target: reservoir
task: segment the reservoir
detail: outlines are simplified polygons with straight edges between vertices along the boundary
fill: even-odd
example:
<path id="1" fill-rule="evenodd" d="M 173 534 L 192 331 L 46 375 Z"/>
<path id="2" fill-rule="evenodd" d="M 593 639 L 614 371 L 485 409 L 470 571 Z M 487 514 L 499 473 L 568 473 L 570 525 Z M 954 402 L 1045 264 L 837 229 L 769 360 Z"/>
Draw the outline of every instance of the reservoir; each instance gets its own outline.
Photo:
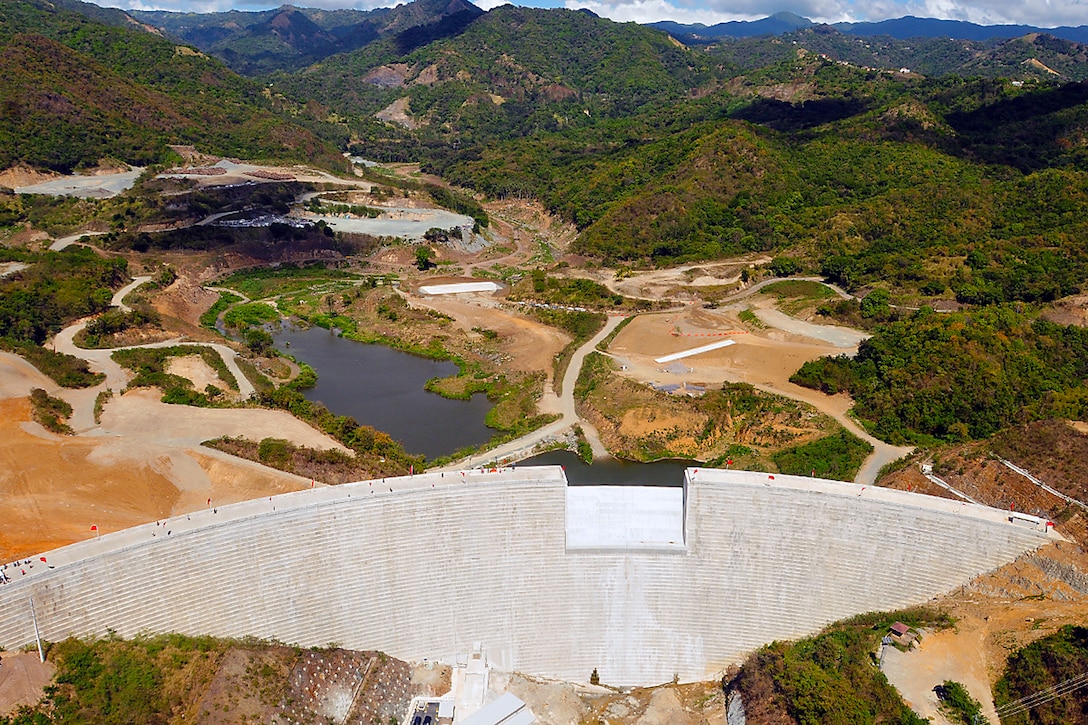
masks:
<path id="1" fill-rule="evenodd" d="M 569 485 L 606 485 L 679 487 L 683 485 L 685 469 L 689 467 L 698 468 L 702 466 L 699 462 L 684 460 L 665 460 L 648 463 L 640 463 L 615 459 L 598 460 L 588 465 L 572 451 L 558 450 L 537 455 L 519 462 L 517 466 L 544 465 L 563 465 Z"/>
<path id="2" fill-rule="evenodd" d="M 447 399 L 423 389 L 430 378 L 455 376 L 459 369 L 451 362 L 426 359 L 378 345 L 358 343 L 317 327 L 306 329 L 286 327 L 274 333 L 278 349 L 313 367 L 318 377 L 316 386 L 303 392 L 308 400 L 320 402 L 334 413 L 353 417 L 360 423 L 386 433 L 403 445 L 408 453 L 425 455 L 429 459 L 451 454 L 463 447 L 481 444 L 491 439 L 494 431 L 485 425 L 485 416 L 492 406 L 484 395 L 476 395 L 469 401 Z"/>

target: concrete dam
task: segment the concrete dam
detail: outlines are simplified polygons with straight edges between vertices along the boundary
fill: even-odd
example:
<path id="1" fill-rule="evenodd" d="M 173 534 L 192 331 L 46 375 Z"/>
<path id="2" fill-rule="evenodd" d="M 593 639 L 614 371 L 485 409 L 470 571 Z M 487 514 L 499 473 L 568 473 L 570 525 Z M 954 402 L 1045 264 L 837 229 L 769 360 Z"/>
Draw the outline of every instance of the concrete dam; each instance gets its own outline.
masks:
<path id="1" fill-rule="evenodd" d="M 568 487 L 563 469 L 554 466 L 424 474 L 314 489 L 206 510 L 101 536 L 6 566 L 0 590 L 0 646 L 11 649 L 34 643 L 36 629 L 46 641 L 78 636 L 159 632 L 266 638 L 299 645 L 378 649 L 407 660 L 445 659 L 482 645 L 495 667 L 584 682 L 595 667 L 608 684 L 637 685 L 709 678 L 764 643 L 806 635 L 849 615 L 922 603 L 1057 537 L 1043 520 L 972 504 L 870 486 L 766 473 L 688 468 L 683 487 Z"/>

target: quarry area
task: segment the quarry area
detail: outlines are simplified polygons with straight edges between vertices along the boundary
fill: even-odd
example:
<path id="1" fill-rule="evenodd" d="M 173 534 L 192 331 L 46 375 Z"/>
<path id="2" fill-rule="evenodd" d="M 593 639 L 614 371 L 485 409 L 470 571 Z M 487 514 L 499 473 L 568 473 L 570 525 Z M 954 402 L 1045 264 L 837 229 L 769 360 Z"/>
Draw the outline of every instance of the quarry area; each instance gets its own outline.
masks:
<path id="1" fill-rule="evenodd" d="M 1088 622 L 1088 509 L 1067 500 L 1088 501 L 1088 424 L 1073 421 L 1025 427 L 1020 439 L 952 447 L 938 456 L 882 442 L 868 434 L 848 413 L 854 401 L 796 385 L 788 379 L 806 361 L 827 355 L 854 354 L 866 334 L 817 317 L 819 302 L 846 294 L 808 279 L 792 298 L 766 291 L 776 280 L 760 272 L 771 260 L 760 256 L 625 275 L 584 265 L 565 250 L 575 231 L 529 202 L 503 200 L 486 205 L 493 224 L 486 235 L 472 235 L 470 217 L 399 200 L 384 213 L 395 226 L 379 233 L 414 238 L 413 243 L 378 246 L 359 270 L 398 277 L 398 287 L 371 292 L 362 305 L 377 330 L 420 345 L 441 334 L 453 351 L 488 359 L 494 370 L 539 380 L 534 412 L 553 416 L 556 422 L 504 445 L 442 466 L 445 472 L 511 464 L 532 452 L 568 442 L 569 428 L 578 423 L 593 451 L 633 458 L 648 450 L 707 462 L 743 444 L 763 466 L 773 451 L 845 429 L 874 447 L 855 477 L 856 482 L 1054 519 L 1059 539 L 929 601 L 956 618 L 954 628 L 922 633 L 914 650 L 889 652 L 882 669 L 916 713 L 944 723 L 932 687 L 947 678 L 963 682 L 993 718 L 992 686 L 1010 653 L 1064 625 Z M 19 356 L 0 352 L 0 561 L 14 562 L 110 533 L 327 485 L 320 477 L 290 473 L 200 444 L 224 436 L 252 441 L 277 438 L 314 450 L 347 452 L 338 441 L 283 411 L 240 407 L 202 408 L 164 403 L 156 388 L 124 389 L 132 373 L 111 361 L 107 350 L 83 350 L 73 341 L 83 321 L 55 336 L 51 345 L 89 361 L 107 380 L 93 390 L 62 389 Z M 472 669 L 472 652 L 451 653 L 443 662 L 406 662 L 376 651 L 240 642 L 215 652 L 202 662 L 184 722 L 403 722 L 414 698 L 440 698 Z M 720 680 L 618 688 L 608 682 L 566 681 L 494 667 L 486 675 L 487 699 L 512 692 L 541 723 L 640 725 L 723 723 L 729 706 Z M 214 347 L 241 385 L 233 395 L 239 403 L 253 390 L 236 363 L 248 355 L 241 345 L 200 326 L 200 318 L 220 296 L 212 287 L 231 272 L 265 262 L 240 254 L 164 251 L 155 260 L 176 270 L 177 278 L 164 288 L 141 294 L 139 281 L 157 271 L 150 263 L 129 262 L 137 280 L 113 300 L 120 309 L 135 297 L 163 315 L 163 329 L 127 339 L 125 345 L 152 346 L 179 341 Z M 609 318 L 610 338 L 578 343 L 568 369 L 554 366 L 574 337 L 531 313 L 497 274 L 507 268 L 558 265 L 560 277 L 591 279 L 644 308 L 624 308 Z M 690 403 L 708 389 L 729 383 L 749 385 L 776 400 L 774 411 L 726 434 L 705 435 L 708 421 Z M 216 159 L 196 159 L 182 175 L 202 186 L 290 178 L 359 188 L 358 204 L 375 204 L 370 186 L 299 168 L 268 167 Z M 37 700 L 53 672 L 34 652 L 0 652 L 0 715 Z M 51 184 L 53 192 L 105 197 L 135 180 L 138 170 L 121 171 L 104 179 L 19 178 L 20 185 Z M 73 435 L 57 435 L 35 420 L 29 396 L 36 387 L 71 403 Z M 199 354 L 173 359 L 169 372 L 192 381 L 197 389 L 231 387 Z M 430 244 L 435 267 L 418 270 L 414 245 L 435 225 L 468 228 L 460 241 Z M 30 230 L 15 242 L 42 247 L 77 243 L 82 233 L 60 240 Z M 371 220 L 331 214 L 322 218 L 336 231 L 359 231 Z M 597 387 L 576 399 L 575 380 L 599 358 Z M 255 361 L 288 380 L 300 371 L 294 362 Z M 330 312 L 347 314 L 347 305 L 318 290 Z M 418 179 L 418 168 L 404 166 L 394 173 Z M 383 305 L 399 311 L 399 320 L 377 310 Z M 96 396 L 109 388 L 113 395 L 101 405 Z M 691 352 L 727 340 L 733 344 Z"/>

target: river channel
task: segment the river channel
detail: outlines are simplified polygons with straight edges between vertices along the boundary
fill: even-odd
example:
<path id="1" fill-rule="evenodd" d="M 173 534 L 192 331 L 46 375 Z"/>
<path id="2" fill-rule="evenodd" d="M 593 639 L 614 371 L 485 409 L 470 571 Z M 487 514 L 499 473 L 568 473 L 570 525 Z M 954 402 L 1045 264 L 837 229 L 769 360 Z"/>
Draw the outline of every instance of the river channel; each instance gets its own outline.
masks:
<path id="1" fill-rule="evenodd" d="M 353 417 L 360 423 L 385 432 L 401 443 L 408 452 L 423 455 L 430 459 L 452 454 L 459 449 L 488 441 L 495 432 L 485 425 L 485 416 L 493 405 L 481 394 L 467 401 L 447 399 L 423 389 L 429 379 L 457 374 L 459 368 L 453 363 L 422 358 L 379 345 L 358 343 L 317 327 L 303 329 L 286 326 L 274 334 L 278 349 L 313 367 L 318 377 L 316 386 L 304 392 L 307 399 L 322 403 L 334 413 Z"/>

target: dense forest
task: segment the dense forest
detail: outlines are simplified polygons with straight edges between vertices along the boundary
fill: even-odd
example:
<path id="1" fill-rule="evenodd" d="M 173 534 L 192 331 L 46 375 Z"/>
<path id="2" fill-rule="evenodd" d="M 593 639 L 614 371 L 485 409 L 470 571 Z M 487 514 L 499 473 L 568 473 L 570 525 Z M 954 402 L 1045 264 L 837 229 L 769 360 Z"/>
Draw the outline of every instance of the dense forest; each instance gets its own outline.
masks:
<path id="1" fill-rule="evenodd" d="M 736 674 L 723 680 L 727 692 L 737 692 L 742 696 L 748 722 L 797 723 L 801 725 L 821 725 L 855 723 L 893 723 L 899 725 L 921 725 L 929 721 L 919 717 L 904 704 L 898 692 L 874 664 L 879 652 L 881 639 L 893 623 L 900 621 L 912 627 L 939 629 L 952 625 L 947 615 L 922 609 L 882 614 L 865 614 L 833 624 L 818 634 L 792 642 L 773 642 L 750 655 Z"/>
<path id="2" fill-rule="evenodd" d="M 0 339 L 39 344 L 70 321 L 105 310 L 110 306 L 114 290 L 128 281 L 126 260 L 117 258 L 105 259 L 86 247 L 73 247 L 63 252 L 32 253 L 0 248 L 0 261 L 14 261 L 28 266 L 0 280 Z"/>
<path id="3" fill-rule="evenodd" d="M 1080 84 L 1028 91 L 997 81 L 867 79 L 864 72 L 814 60 L 808 92 L 825 96 L 794 104 L 718 94 L 661 112 L 576 131 L 554 131 L 429 161 L 432 169 L 493 196 L 522 195 L 537 197 L 581 227 L 578 250 L 614 262 L 663 265 L 754 251 L 794 250 L 810 268 L 853 290 L 880 282 L 909 294 L 983 304 L 1015 300 L 1051 300 L 1075 291 L 1088 272 L 1083 213 L 1088 186 L 1084 146 L 1075 141 L 1088 124 L 1088 85 Z"/>
<path id="4" fill-rule="evenodd" d="M 210 153 L 259 159 L 306 159 L 335 169 L 343 164 L 331 142 L 337 135 L 328 127 L 316 127 L 323 139 L 277 109 L 262 95 L 260 86 L 231 72 L 221 62 L 143 31 L 100 24 L 79 13 L 58 9 L 45 3 L 13 1 L 0 4 L 0 97 L 4 103 L 0 119 L 0 168 L 20 164 L 63 172 L 96 165 L 105 158 L 140 166 L 171 159 L 168 144 L 193 144 Z"/>
<path id="5" fill-rule="evenodd" d="M 823 358 L 805 364 L 791 380 L 829 393 L 848 392 L 856 399 L 854 413 L 870 425 L 874 434 L 888 441 L 930 443 L 936 439 L 954 441 L 989 437 L 1001 429 L 1024 422 L 1048 418 L 1084 419 L 1088 414 L 1088 328 L 1057 325 L 1007 306 L 990 306 L 967 313 L 938 314 L 927 307 L 905 319 L 879 326 L 873 337 L 863 342 L 856 357 Z"/>
<path id="6" fill-rule="evenodd" d="M 1013 714 L 1001 719 L 1007 725 L 1088 725 L 1088 698 L 1084 697 L 1084 687 L 1074 689 L 1075 683 L 1083 681 L 1088 670 L 1088 627 L 1067 625 L 1051 635 L 1040 639 L 1015 653 L 1008 660 L 1004 673 L 994 688 L 996 704 L 1003 711 L 1007 709 Z M 1032 708 L 1014 707 L 1016 702 L 1028 697 Z M 1049 694 L 1061 695 L 1054 697 L 1045 697 Z"/>

